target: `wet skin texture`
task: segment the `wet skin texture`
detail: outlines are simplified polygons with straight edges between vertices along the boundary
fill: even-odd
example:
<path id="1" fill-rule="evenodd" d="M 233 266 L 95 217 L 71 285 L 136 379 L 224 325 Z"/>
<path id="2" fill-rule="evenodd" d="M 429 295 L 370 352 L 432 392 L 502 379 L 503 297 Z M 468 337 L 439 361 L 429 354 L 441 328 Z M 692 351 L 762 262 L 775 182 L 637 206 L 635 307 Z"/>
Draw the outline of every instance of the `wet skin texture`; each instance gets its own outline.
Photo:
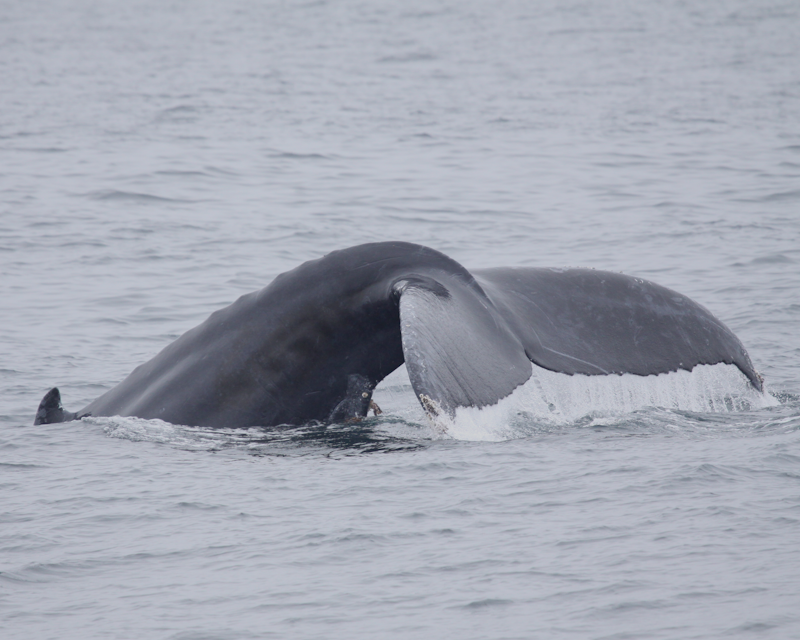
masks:
<path id="1" fill-rule="evenodd" d="M 453 414 L 457 407 L 493 405 L 531 377 L 531 364 L 567 374 L 608 375 L 627 373 L 649 375 L 719 363 L 735 364 L 759 391 L 762 383 L 739 339 L 706 309 L 676 292 L 644 280 L 620 274 L 584 269 L 504 268 L 469 271 L 445 255 L 422 246 L 397 241 L 362 245 L 334 252 L 282 274 L 264 289 L 244 296 L 183 335 L 115 387 L 75 414 L 62 409 L 58 389 L 48 392 L 38 410 L 34 424 L 59 422 L 87 416 L 131 416 L 205 427 L 244 427 L 343 421 L 367 414 L 375 385 L 406 361 L 414 391 L 429 415 Z"/>

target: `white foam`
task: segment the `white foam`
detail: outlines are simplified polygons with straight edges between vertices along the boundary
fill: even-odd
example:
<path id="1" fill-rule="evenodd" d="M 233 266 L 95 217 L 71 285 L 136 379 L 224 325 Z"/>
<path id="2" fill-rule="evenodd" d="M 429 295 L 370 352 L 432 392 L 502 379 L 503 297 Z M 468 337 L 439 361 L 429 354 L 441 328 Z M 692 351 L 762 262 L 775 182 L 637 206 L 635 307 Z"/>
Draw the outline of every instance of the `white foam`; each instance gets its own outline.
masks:
<path id="1" fill-rule="evenodd" d="M 263 434 L 257 429 L 212 429 L 172 424 L 158 419 L 146 419 L 135 417 L 111 416 L 109 417 L 90 417 L 84 418 L 87 422 L 99 425 L 107 435 L 116 438 L 130 440 L 136 442 L 142 441 L 168 445 L 179 449 L 205 451 L 213 451 L 233 445 L 248 446 L 253 438 Z"/>
<path id="2" fill-rule="evenodd" d="M 373 396 L 384 411 L 384 419 L 391 419 L 390 432 L 396 436 L 399 429 L 406 437 L 419 437 L 423 427 L 426 437 L 481 441 L 498 441 L 528 435 L 535 429 L 574 423 L 588 416 L 594 426 L 610 419 L 650 407 L 697 412 L 720 412 L 747 411 L 780 404 L 772 395 L 754 390 L 744 375 L 733 365 L 699 365 L 691 371 L 681 371 L 653 376 L 620 375 L 602 376 L 570 375 L 552 372 L 533 365 L 531 379 L 494 405 L 482 408 L 460 407 L 452 420 L 444 412 L 434 421 L 428 420 L 411 386 L 404 365 L 379 384 Z M 131 417 L 85 418 L 101 425 L 108 435 L 119 438 L 168 444 L 191 450 L 213 450 L 234 444 L 246 444 L 255 436 L 264 437 L 261 430 L 211 430 Z"/>
<path id="3" fill-rule="evenodd" d="M 455 418 L 436 418 L 437 426 L 450 437 L 462 440 L 503 440 L 520 435 L 519 425 L 532 423 L 568 424 L 586 416 L 619 415 L 651 407 L 698 412 L 724 412 L 752 410 L 779 404 L 770 394 L 756 391 L 744 375 L 733 365 L 698 365 L 691 371 L 681 371 L 649 376 L 639 376 L 631 374 L 603 376 L 571 375 L 552 372 L 533 365 L 531 378 L 511 394 L 494 405 L 482 408 L 464 407 L 457 409 Z"/>

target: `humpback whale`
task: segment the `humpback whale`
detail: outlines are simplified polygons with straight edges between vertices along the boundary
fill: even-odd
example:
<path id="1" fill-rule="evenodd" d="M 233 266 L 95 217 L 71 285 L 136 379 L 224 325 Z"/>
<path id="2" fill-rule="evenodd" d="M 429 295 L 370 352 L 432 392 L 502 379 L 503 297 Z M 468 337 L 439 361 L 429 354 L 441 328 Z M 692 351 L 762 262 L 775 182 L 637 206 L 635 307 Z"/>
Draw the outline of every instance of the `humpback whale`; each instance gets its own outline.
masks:
<path id="1" fill-rule="evenodd" d="M 61 422 L 88 416 L 130 416 L 212 428 L 265 427 L 358 419 L 377 407 L 371 399 L 376 384 L 405 362 L 415 394 L 429 416 L 454 415 L 458 407 L 483 407 L 497 403 L 530 378 L 533 365 L 564 374 L 649 376 L 718 362 L 737 366 L 755 389 L 762 392 L 762 381 L 740 340 L 705 308 L 681 294 L 641 278 L 593 269 L 495 268 L 470 271 L 446 255 L 427 247 L 403 242 L 379 242 L 338 250 L 282 274 L 262 290 L 247 294 L 181 336 L 117 385 L 78 412 L 64 411 L 58 389 L 51 389 L 41 402 L 33 424 Z"/>

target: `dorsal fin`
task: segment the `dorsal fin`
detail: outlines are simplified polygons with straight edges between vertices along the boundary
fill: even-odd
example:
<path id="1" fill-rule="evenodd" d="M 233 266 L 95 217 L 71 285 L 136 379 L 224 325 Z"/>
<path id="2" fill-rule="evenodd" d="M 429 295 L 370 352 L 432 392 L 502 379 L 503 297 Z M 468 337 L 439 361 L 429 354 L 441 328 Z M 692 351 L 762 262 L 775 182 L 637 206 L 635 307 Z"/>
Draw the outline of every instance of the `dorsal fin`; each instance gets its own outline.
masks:
<path id="1" fill-rule="evenodd" d="M 33 425 L 58 423 L 75 420 L 78 414 L 66 411 L 62 408 L 60 392 L 58 388 L 53 388 L 46 393 L 39 405 Z"/>

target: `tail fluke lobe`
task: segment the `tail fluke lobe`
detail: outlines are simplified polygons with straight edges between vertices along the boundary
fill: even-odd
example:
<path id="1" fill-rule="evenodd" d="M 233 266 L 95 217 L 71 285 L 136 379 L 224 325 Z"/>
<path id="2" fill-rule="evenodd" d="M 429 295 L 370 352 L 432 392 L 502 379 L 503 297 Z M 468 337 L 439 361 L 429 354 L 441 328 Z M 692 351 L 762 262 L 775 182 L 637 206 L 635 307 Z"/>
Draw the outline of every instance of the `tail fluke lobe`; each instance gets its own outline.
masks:
<path id="1" fill-rule="evenodd" d="M 440 274 L 437 281 L 408 280 L 400 284 L 400 311 L 402 346 L 410 381 L 417 397 L 427 414 L 435 420 L 443 410 L 452 419 L 458 407 L 482 407 L 495 404 L 529 379 L 533 370 L 521 342 L 508 328 L 506 323 L 480 288 L 457 278 Z"/>
<path id="2" fill-rule="evenodd" d="M 34 422 L 34 425 L 57 423 L 69 421 L 73 420 L 77 418 L 77 414 L 63 410 L 60 393 L 58 388 L 52 388 L 43 398 L 38 408 Z"/>

